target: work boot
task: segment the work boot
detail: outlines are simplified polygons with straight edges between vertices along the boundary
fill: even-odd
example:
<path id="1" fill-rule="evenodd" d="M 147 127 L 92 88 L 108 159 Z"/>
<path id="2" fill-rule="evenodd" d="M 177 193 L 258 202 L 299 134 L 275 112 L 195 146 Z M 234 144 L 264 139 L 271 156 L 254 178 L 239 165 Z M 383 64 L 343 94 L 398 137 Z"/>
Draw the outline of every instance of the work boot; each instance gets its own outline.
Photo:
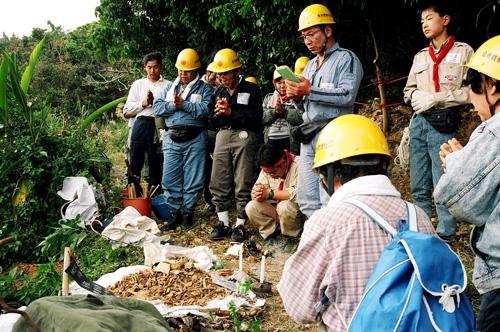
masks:
<path id="1" fill-rule="evenodd" d="M 182 219 L 180 226 L 182 230 L 186 230 L 190 229 L 193 225 L 193 213 L 184 213 Z"/>
<path id="2" fill-rule="evenodd" d="M 167 223 L 167 224 L 162 226 L 160 230 L 162 231 L 175 230 L 177 226 L 181 224 L 182 218 L 182 213 L 181 211 L 171 212 L 171 218 Z"/>
<path id="3" fill-rule="evenodd" d="M 213 230 L 206 240 L 211 241 L 219 241 L 226 237 L 230 236 L 232 232 L 231 227 L 225 226 L 223 222 L 219 220 L 219 223 Z"/>
<path id="4" fill-rule="evenodd" d="M 239 225 L 234 228 L 231 238 L 231 243 L 243 243 L 246 239 L 246 231 L 243 225 Z"/>

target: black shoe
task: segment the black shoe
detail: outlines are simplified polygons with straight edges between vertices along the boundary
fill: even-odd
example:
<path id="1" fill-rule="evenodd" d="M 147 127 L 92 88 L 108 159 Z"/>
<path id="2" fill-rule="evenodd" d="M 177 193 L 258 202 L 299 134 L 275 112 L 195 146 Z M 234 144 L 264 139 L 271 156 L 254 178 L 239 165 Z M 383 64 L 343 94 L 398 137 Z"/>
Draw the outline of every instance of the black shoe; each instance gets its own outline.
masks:
<path id="1" fill-rule="evenodd" d="M 208 237 L 207 240 L 212 241 L 219 241 L 226 237 L 228 237 L 231 235 L 232 231 L 230 227 L 224 225 L 223 221 L 219 221 L 219 225 L 215 227 L 211 233 Z"/>
<path id="2" fill-rule="evenodd" d="M 190 229 L 193 225 L 193 214 L 191 213 L 184 213 L 182 219 L 180 226 L 182 230 L 186 230 Z"/>
<path id="3" fill-rule="evenodd" d="M 242 243 L 245 241 L 246 237 L 246 231 L 243 225 L 239 225 L 234 228 L 231 238 L 231 243 Z"/>
<path id="4" fill-rule="evenodd" d="M 276 237 L 280 235 L 281 235 L 281 229 L 280 224 L 277 224 L 277 226 L 275 230 L 267 239 L 275 238 Z"/>
<path id="5" fill-rule="evenodd" d="M 450 245 L 451 244 L 455 242 L 455 235 L 451 235 L 447 236 L 438 234 L 438 238 L 444 242 Z"/>
<path id="6" fill-rule="evenodd" d="M 181 224 L 182 220 L 182 213 L 181 211 L 171 212 L 171 218 L 167 223 L 167 224 L 162 226 L 160 229 L 162 231 L 174 230 L 178 227 L 177 226 Z"/>

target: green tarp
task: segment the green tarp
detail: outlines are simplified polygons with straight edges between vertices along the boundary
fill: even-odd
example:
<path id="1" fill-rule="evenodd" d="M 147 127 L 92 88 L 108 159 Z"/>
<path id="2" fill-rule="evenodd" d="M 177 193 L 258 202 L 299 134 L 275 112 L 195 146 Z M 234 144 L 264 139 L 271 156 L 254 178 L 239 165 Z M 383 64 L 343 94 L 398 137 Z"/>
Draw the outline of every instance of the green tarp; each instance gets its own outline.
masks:
<path id="1" fill-rule="evenodd" d="M 126 332 L 137 331 L 160 332 L 172 331 L 162 316 L 152 304 L 141 300 L 109 296 L 79 295 L 58 297 L 47 297 L 41 298 L 29 304 L 26 311 L 30 318 L 42 332 L 111 332 Z M 33 331 L 21 316 L 14 326 L 13 332 L 24 332 Z"/>

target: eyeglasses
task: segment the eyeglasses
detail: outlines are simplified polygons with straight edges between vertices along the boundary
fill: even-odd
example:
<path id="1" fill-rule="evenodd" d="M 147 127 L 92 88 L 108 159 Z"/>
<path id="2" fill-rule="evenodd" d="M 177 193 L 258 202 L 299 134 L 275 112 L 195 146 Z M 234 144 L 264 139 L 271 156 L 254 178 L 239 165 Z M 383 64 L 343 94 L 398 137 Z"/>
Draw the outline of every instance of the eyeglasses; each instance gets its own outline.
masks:
<path id="1" fill-rule="evenodd" d="M 277 172 L 278 174 L 280 170 L 284 164 L 284 161 L 283 161 L 273 169 L 269 171 L 265 171 L 264 169 L 264 172 L 272 176 L 277 176 Z"/>
<path id="2" fill-rule="evenodd" d="M 315 37 L 313 36 L 320 31 L 322 31 L 322 29 L 318 29 L 318 30 L 309 33 L 305 35 L 303 35 L 297 38 L 302 42 L 306 42 L 307 40 L 311 40 Z"/>
<path id="3" fill-rule="evenodd" d="M 326 183 L 326 179 L 324 175 L 323 174 L 319 174 L 319 178 L 318 181 L 321 187 L 328 193 L 328 187 Z"/>
<path id="4" fill-rule="evenodd" d="M 218 73 L 216 74 L 220 77 L 226 77 L 230 75 L 231 73 L 232 75 L 232 71 L 228 71 L 226 72 Z"/>

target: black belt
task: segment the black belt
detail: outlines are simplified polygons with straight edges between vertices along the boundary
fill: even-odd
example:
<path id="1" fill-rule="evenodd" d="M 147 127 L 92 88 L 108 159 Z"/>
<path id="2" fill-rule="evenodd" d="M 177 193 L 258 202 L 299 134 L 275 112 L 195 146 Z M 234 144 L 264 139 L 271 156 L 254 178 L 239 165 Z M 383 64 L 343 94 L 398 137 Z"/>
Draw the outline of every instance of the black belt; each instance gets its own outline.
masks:
<path id="1" fill-rule="evenodd" d="M 188 126 L 180 125 L 176 125 L 168 128 L 178 130 L 189 130 L 187 131 L 194 130 L 198 130 L 203 128 L 205 127 L 195 126 Z"/>
<path id="2" fill-rule="evenodd" d="M 141 116 L 136 119 L 138 120 L 143 120 L 147 121 L 154 122 L 155 120 L 153 116 Z"/>

